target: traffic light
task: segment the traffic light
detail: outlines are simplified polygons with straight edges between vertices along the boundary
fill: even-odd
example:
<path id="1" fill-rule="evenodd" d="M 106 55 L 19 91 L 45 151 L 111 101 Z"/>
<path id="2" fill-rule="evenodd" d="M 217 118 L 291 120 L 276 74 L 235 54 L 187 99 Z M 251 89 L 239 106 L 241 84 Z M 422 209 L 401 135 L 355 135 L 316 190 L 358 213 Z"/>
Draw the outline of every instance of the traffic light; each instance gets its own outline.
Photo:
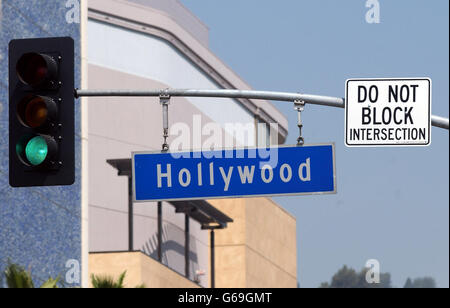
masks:
<path id="1" fill-rule="evenodd" d="M 63 38 L 45 38 L 12 40 L 9 45 L 9 177 L 11 187 L 71 185 L 75 181 L 74 110 L 74 40 L 68 36 Z"/>

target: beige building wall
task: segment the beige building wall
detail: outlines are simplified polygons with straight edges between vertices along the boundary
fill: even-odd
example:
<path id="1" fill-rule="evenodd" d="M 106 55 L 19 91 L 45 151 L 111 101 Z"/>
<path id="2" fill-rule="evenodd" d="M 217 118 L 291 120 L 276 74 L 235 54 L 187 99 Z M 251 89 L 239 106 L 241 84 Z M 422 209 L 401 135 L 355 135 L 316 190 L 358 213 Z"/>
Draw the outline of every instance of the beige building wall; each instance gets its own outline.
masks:
<path id="1" fill-rule="evenodd" d="M 269 198 L 253 198 L 250 199 L 211 200 L 211 204 L 235 220 L 227 229 L 216 231 L 216 287 L 229 288 L 233 287 L 244 288 L 258 288 L 281 287 L 293 288 L 297 287 L 297 258 L 296 235 L 296 219 Z"/>
<path id="2" fill-rule="evenodd" d="M 216 288 L 297 288 L 297 282 L 296 219 L 269 198 L 252 198 L 250 199 L 237 199 L 211 200 L 211 204 L 235 220 L 225 230 L 216 230 L 215 264 Z M 172 270 L 143 254 L 138 252 L 131 253 L 99 253 L 91 254 L 89 258 L 90 274 L 102 275 L 107 274 L 117 278 L 122 272 L 127 271 L 126 286 L 131 287 L 144 283 L 146 287 L 152 287 L 190 288 L 199 286 Z"/>
<path id="3" fill-rule="evenodd" d="M 89 261 L 90 276 L 95 275 L 100 277 L 107 276 L 117 279 L 122 273 L 126 271 L 124 286 L 127 288 L 134 288 L 143 285 L 148 288 L 200 288 L 200 286 L 181 275 L 140 252 L 125 252 L 121 253 L 106 253 L 90 254 Z M 93 284 L 90 282 L 90 288 Z"/>
<path id="4" fill-rule="evenodd" d="M 190 88 L 226 88 L 251 89 L 248 85 L 214 55 L 207 47 L 207 30 L 181 8 L 170 16 L 166 13 L 177 1 L 157 0 L 148 1 L 106 0 L 89 1 L 89 19 L 87 23 L 88 53 L 86 66 L 89 76 L 88 89 L 137 89 Z M 90 148 L 85 152 L 89 159 L 88 203 L 89 207 L 89 248 L 90 252 L 122 251 L 128 248 L 128 209 L 127 178 L 117 176 L 117 171 L 106 163 L 106 159 L 129 158 L 134 151 L 160 151 L 162 141 L 162 114 L 158 98 L 109 98 L 90 98 L 88 128 L 83 132 Z M 227 229 L 216 231 L 216 287 L 293 287 L 297 286 L 296 271 L 296 220 L 270 200 L 259 198 L 249 199 L 215 200 L 211 203 L 234 220 Z M 176 214 L 172 206 L 163 204 L 163 242 L 175 248 L 164 253 L 163 261 L 170 269 L 141 253 L 96 253 L 89 256 L 89 274 L 109 274 L 117 277 L 127 269 L 126 285 L 132 287 L 144 283 L 148 287 L 198 287 L 178 273 L 184 273 L 184 215 Z M 171 126 L 175 123 L 184 123 L 193 130 L 195 116 L 200 118 L 202 124 L 236 122 L 254 124 L 258 121 L 279 123 L 279 141 L 283 142 L 287 134 L 287 118 L 268 101 L 194 98 L 178 98 L 172 98 L 169 108 L 169 121 Z M 134 205 L 134 248 L 154 257 L 157 230 L 156 217 L 156 203 L 144 203 Z M 197 270 L 204 270 L 207 274 L 200 277 L 200 285 L 207 287 L 210 281 L 209 244 L 209 232 L 202 229 L 198 223 L 191 221 L 191 278 Z M 194 32 L 186 31 L 187 23 L 196 24 Z M 228 132 L 223 126 L 221 130 L 224 140 Z M 250 145 L 257 140 L 255 129 Z M 200 139 L 201 143 L 210 136 L 206 135 Z M 198 146 L 188 144 L 187 149 Z"/>
<path id="5" fill-rule="evenodd" d="M 117 176 L 117 170 L 106 163 L 106 159 L 131 158 L 132 151 L 157 151 L 161 149 L 162 141 L 162 120 L 161 107 L 157 98 L 98 98 L 91 100 L 89 123 L 89 138 L 91 142 L 89 150 L 89 218 L 90 225 L 89 252 L 124 251 L 128 250 L 128 193 L 127 178 Z M 164 202 L 163 209 L 163 246 L 178 248 L 164 251 L 163 262 L 179 272 L 184 274 L 184 215 L 175 213 L 174 207 Z M 155 202 L 134 204 L 134 250 L 143 251 L 156 258 L 157 206 Z M 135 88 L 144 89 L 164 88 L 168 86 L 155 81 L 91 64 L 89 64 L 89 87 L 94 89 L 111 88 Z M 200 228 L 199 224 L 191 219 L 191 252 L 194 257 L 191 261 L 190 269 L 192 278 L 197 270 L 204 270 L 208 273 L 200 279 L 205 287 L 209 280 L 208 266 L 209 262 L 208 233 Z M 185 123 L 188 127 L 193 127 L 192 116 L 197 115 L 205 124 L 212 121 L 183 98 L 173 98 L 170 107 L 170 123 Z"/>

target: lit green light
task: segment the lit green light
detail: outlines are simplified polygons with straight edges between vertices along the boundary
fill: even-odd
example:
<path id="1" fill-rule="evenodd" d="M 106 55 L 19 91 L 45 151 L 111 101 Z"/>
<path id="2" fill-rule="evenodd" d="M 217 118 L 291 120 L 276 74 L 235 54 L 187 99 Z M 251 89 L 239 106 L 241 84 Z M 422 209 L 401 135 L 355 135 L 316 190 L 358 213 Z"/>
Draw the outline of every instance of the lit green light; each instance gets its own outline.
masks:
<path id="1" fill-rule="evenodd" d="M 45 160 L 48 154 L 48 147 L 47 143 L 43 137 L 39 136 L 32 138 L 28 143 L 25 150 L 27 160 L 32 164 L 32 165 L 37 166 L 43 163 Z"/>

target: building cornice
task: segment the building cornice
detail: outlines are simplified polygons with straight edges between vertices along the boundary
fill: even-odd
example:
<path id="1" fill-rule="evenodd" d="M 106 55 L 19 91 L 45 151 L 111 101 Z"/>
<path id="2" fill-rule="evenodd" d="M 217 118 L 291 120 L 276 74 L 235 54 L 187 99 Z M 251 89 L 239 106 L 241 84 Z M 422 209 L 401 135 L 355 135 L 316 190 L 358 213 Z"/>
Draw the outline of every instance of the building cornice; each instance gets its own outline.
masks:
<path id="1" fill-rule="evenodd" d="M 221 87 L 225 89 L 233 89 L 250 90 L 251 88 L 228 67 L 209 50 L 206 48 L 189 33 L 181 27 L 169 16 L 165 12 L 161 12 L 145 6 L 120 0 L 97 0 L 88 2 L 89 7 L 88 18 L 90 19 L 104 22 L 128 29 L 157 37 L 169 43 L 190 60 Z M 274 106 L 270 102 L 262 100 L 238 99 L 239 102 L 243 107 L 266 123 L 279 123 L 279 135 L 281 143 L 286 139 L 288 131 L 288 125 L 286 117 Z"/>

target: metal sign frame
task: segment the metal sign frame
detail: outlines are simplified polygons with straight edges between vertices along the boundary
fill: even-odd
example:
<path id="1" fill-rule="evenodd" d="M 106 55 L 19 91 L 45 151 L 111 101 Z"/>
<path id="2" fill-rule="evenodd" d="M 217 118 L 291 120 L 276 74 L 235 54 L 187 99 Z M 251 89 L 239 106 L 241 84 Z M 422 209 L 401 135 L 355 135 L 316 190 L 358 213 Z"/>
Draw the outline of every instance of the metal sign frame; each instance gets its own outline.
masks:
<path id="1" fill-rule="evenodd" d="M 346 80 L 345 87 L 345 129 L 344 142 L 346 146 L 350 148 L 377 147 L 425 147 L 431 145 L 431 135 L 433 122 L 432 115 L 432 79 L 425 77 L 422 78 L 418 77 L 416 78 L 353 78 Z M 385 82 L 393 81 L 397 82 L 402 80 L 407 81 L 428 81 L 428 104 L 427 108 L 428 114 L 427 128 L 428 132 L 428 143 L 401 142 L 397 143 L 388 142 L 384 143 L 364 143 L 354 144 L 348 143 L 348 133 L 349 125 L 348 121 L 349 115 L 348 88 L 350 82 L 368 82 L 387 81 Z"/>
<path id="2" fill-rule="evenodd" d="M 247 195 L 220 196 L 212 197 L 205 196 L 207 197 L 183 198 L 153 199 L 151 200 L 137 200 L 136 197 L 135 156 L 135 155 L 156 154 L 187 153 L 200 152 L 203 150 L 188 150 L 166 151 L 152 151 L 132 152 L 132 168 L 133 190 L 133 202 L 138 203 L 143 203 L 164 201 L 168 202 L 172 201 L 189 200 L 197 200 L 201 199 L 210 200 L 219 199 L 242 198 L 274 197 L 289 196 L 316 195 L 322 195 L 337 194 L 337 178 L 336 155 L 336 147 L 334 142 L 332 143 L 328 143 L 306 144 L 302 146 L 288 145 L 282 145 L 270 147 L 271 148 L 300 148 L 320 146 L 332 146 L 333 182 L 333 191 L 317 192 L 295 193 L 269 194 Z M 229 151 L 252 150 L 262 148 L 260 147 L 243 147 L 241 148 L 223 148 L 215 151 Z"/>

